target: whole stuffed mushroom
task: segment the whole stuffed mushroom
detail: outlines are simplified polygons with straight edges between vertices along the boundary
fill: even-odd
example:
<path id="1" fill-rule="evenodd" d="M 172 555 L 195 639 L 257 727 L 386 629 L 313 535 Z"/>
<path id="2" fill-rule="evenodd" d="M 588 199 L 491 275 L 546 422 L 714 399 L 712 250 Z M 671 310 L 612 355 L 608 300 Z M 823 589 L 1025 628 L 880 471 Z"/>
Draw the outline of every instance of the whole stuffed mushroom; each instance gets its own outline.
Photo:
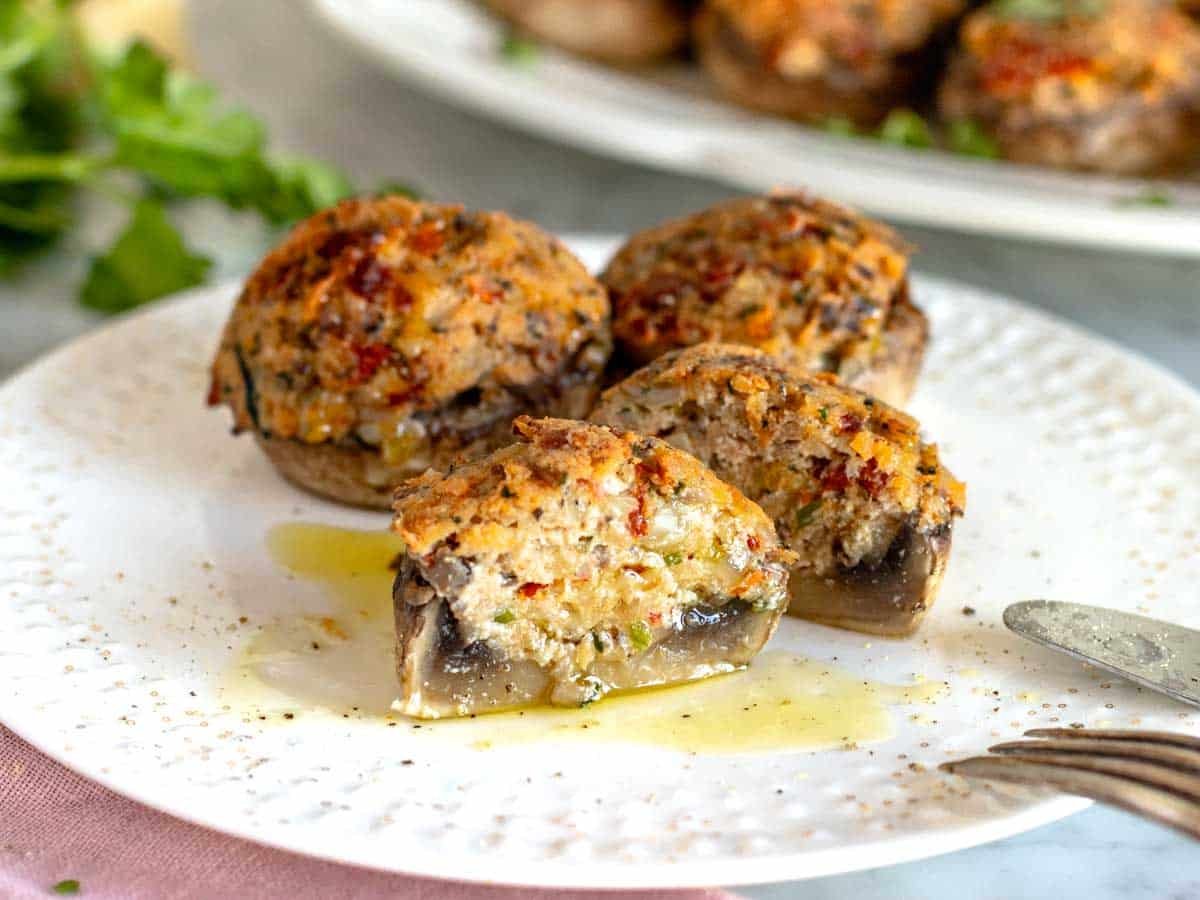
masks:
<path id="1" fill-rule="evenodd" d="M 694 35 L 698 58 L 720 87 L 736 101 L 748 107 L 809 122 L 844 119 L 866 128 L 878 123 L 893 107 L 915 103 L 930 85 L 948 34 L 967 5 L 965 0 L 854 0 L 848 3 L 825 0 L 707 0 L 695 22 Z"/>
<path id="2" fill-rule="evenodd" d="M 909 296 L 908 247 L 890 228 L 837 205 L 804 194 L 782 193 L 769 196 L 740 198 L 635 234 L 616 254 L 601 277 L 611 293 L 618 368 L 632 369 L 670 350 L 707 341 L 722 341 L 754 346 L 804 368 L 834 373 L 848 383 L 901 406 L 912 392 L 928 338 L 928 321 Z"/>
<path id="3" fill-rule="evenodd" d="M 279 471 L 288 479 L 319 494 L 353 505 L 390 509 L 395 484 L 432 466 L 444 466 L 460 454 L 477 455 L 509 441 L 512 418 L 524 413 L 582 417 L 591 408 L 610 348 L 609 305 L 603 289 L 557 239 L 508 215 L 391 198 L 346 201 L 299 224 L 249 278 L 229 318 L 213 367 L 210 401 L 231 406 L 235 432 L 250 431 Z"/>
<path id="4" fill-rule="evenodd" d="M 1019 162 L 1118 174 L 1155 174 L 1174 171 L 1200 159 L 1200 27 L 1171 5 L 1153 0 L 1059 0 L 1035 16 L 1028 4 L 997 0 L 970 15 L 962 26 L 960 42 L 940 88 L 938 106 L 943 119 L 972 122 L 994 141 L 1003 157 Z"/>

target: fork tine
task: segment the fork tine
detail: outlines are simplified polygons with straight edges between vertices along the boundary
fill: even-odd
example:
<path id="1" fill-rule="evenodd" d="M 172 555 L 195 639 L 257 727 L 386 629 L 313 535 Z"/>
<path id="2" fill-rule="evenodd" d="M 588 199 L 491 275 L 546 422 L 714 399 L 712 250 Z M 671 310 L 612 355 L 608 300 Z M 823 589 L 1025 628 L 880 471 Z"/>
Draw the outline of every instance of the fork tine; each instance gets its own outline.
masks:
<path id="1" fill-rule="evenodd" d="M 1200 804 L 1200 773 L 1193 771 L 1181 771 L 1174 768 L 1138 759 L 1118 758 L 1085 754 L 1045 754 L 1036 752 L 1036 745 L 1029 753 L 1003 757 L 1024 762 L 1049 765 L 1116 776 L 1165 790 Z"/>
<path id="2" fill-rule="evenodd" d="M 1108 774 L 1079 770 L 1062 765 L 1033 762 L 1014 757 L 973 757 L 964 760 L 941 764 L 940 769 L 959 775 L 1025 784 L 1049 786 L 1067 793 L 1086 797 L 1114 805 L 1170 826 L 1200 841 L 1200 804 L 1164 790 Z"/>
<path id="3" fill-rule="evenodd" d="M 1084 754 L 1117 758 L 1124 758 L 1156 763 L 1185 771 L 1195 772 L 1200 770 L 1200 751 L 1174 746 L 1131 740 L 1111 740 L 1083 737 L 1077 738 L 1006 742 L 989 747 L 989 752 L 1000 754 L 1062 754 L 1066 756 Z"/>
<path id="4" fill-rule="evenodd" d="M 1054 738 L 1066 738 L 1087 737 L 1100 739 L 1132 741 L 1182 747 L 1200 750 L 1200 738 L 1185 734 L 1161 731 L 1148 731 L 1111 729 L 1037 728 L 1025 732 L 1025 737 Z"/>

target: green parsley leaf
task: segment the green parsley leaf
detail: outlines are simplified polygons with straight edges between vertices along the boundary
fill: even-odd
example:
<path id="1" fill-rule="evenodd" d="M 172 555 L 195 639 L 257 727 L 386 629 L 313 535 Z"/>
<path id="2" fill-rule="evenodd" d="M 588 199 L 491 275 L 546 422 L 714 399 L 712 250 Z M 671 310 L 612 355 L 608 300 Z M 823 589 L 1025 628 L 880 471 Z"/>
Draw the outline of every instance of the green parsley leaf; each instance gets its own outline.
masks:
<path id="1" fill-rule="evenodd" d="M 76 72 L 76 56 L 69 21 L 57 3 L 4 0 L 0 4 L 0 149 L 9 152 L 50 151 L 64 149 L 75 135 L 79 104 L 68 86 Z"/>
<path id="2" fill-rule="evenodd" d="M 74 895 L 79 893 L 81 889 L 81 883 L 76 879 L 66 879 L 57 883 L 52 886 L 52 891 L 57 894 L 62 895 Z"/>
<path id="3" fill-rule="evenodd" d="M 0 182 L 58 181 L 67 182 L 84 181 L 103 166 L 103 161 L 97 158 L 71 153 L 13 154 L 0 153 Z"/>
<path id="4" fill-rule="evenodd" d="M 413 200 L 417 200 L 421 199 L 420 193 L 409 184 L 401 182 L 388 180 L 378 185 L 373 192 L 373 196 L 380 197 L 393 196 L 397 195 Z"/>
<path id="5" fill-rule="evenodd" d="M 629 629 L 629 634 L 630 640 L 635 650 L 639 652 L 643 651 L 649 647 L 653 641 L 653 634 L 648 624 L 644 621 L 639 620 L 633 623 Z"/>
<path id="6" fill-rule="evenodd" d="M 236 208 L 254 208 L 272 221 L 283 223 L 303 218 L 352 194 L 354 189 L 342 171 L 328 164 L 304 158 L 269 159 L 265 154 L 265 129 L 259 121 L 242 109 L 221 110 L 215 89 L 182 73 L 168 70 L 166 62 L 144 43 L 133 43 L 117 61 L 101 68 L 98 80 L 107 123 L 117 142 L 116 164 L 131 168 L 167 190 L 186 196 L 212 196 Z"/>
<path id="7" fill-rule="evenodd" d="M 848 118 L 839 116 L 834 116 L 826 119 L 821 124 L 822 129 L 827 132 L 834 135 L 845 137 L 857 136 L 859 133 L 857 128 L 853 121 Z"/>
<path id="8" fill-rule="evenodd" d="M 0 229 L 22 232 L 31 235 L 51 236 L 61 231 L 70 224 L 70 216 L 61 202 L 57 202 L 53 192 L 42 190 L 27 204 L 17 205 L 0 201 Z"/>
<path id="9" fill-rule="evenodd" d="M 949 149 L 956 153 L 979 158 L 994 159 L 999 156 L 999 148 L 995 141 L 975 121 L 968 119 L 955 119 L 946 124 L 946 138 Z"/>
<path id="10" fill-rule="evenodd" d="M 1114 203 L 1119 207 L 1134 207 L 1138 206 L 1167 207 L 1173 205 L 1174 201 L 1168 191 L 1160 187 L 1148 186 L 1139 193 L 1128 197 L 1118 198 Z"/>
<path id="11" fill-rule="evenodd" d="M 81 157 L 62 153 L 69 148 L 77 132 L 78 102 L 64 86 L 73 74 L 73 57 L 67 52 L 62 11 L 54 4 L 1 0 L 0 5 L 0 276 L 9 274 L 25 260 L 51 246 L 71 222 L 72 183 L 83 180 L 92 169 Z"/>
<path id="12" fill-rule="evenodd" d="M 191 252 L 159 203 L 148 199 L 138 202 L 127 226 L 107 253 L 94 259 L 80 296 L 82 305 L 104 312 L 119 312 L 203 282 L 212 263 L 209 259 Z"/>
<path id="13" fill-rule="evenodd" d="M 540 53 L 540 48 L 536 43 L 515 33 L 508 33 L 500 47 L 501 56 L 510 64 L 521 67 L 529 67 L 537 63 Z"/>
<path id="14" fill-rule="evenodd" d="M 49 246 L 72 225 L 75 191 L 96 185 L 105 172 L 122 171 L 145 179 L 147 202 L 136 207 L 126 230 L 108 252 L 93 262 L 80 302 L 98 310 L 119 311 L 201 281 L 209 269 L 209 261 L 189 251 L 159 205 L 177 196 L 210 197 L 238 209 L 252 209 L 273 223 L 284 224 L 310 215 L 353 194 L 353 186 L 338 168 L 315 160 L 268 156 L 264 124 L 245 110 L 223 106 L 214 87 L 177 70 L 145 43 L 134 42 L 118 55 L 90 55 L 81 42 L 69 0 L 0 0 L 0 276 L 7 275 L 25 259 Z M 391 185 L 390 191 L 413 194 L 407 186 Z"/>
<path id="15" fill-rule="evenodd" d="M 671 567 L 676 566 L 682 563 L 683 559 L 682 555 L 677 552 L 672 552 L 663 555 L 663 560 L 666 565 Z"/>
<path id="16" fill-rule="evenodd" d="M 800 528 L 809 524 L 822 504 L 822 500 L 817 498 L 801 507 L 797 512 L 796 519 L 796 527 Z"/>
<path id="17" fill-rule="evenodd" d="M 914 148 L 927 148 L 932 146 L 933 140 L 928 124 L 920 115 L 910 109 L 900 108 L 891 111 L 878 130 L 878 138 L 887 143 Z"/>
<path id="18" fill-rule="evenodd" d="M 294 157 L 276 160 L 268 164 L 276 185 L 271 201 L 272 208 L 268 212 L 269 217 L 277 221 L 291 221 L 306 217 L 319 210 L 332 205 L 354 194 L 354 188 L 345 174 L 335 167 L 320 161 L 306 158 Z"/>
<path id="19" fill-rule="evenodd" d="M 11 232 L 7 229 L 0 229 L 0 277 L 8 276 L 31 258 L 46 250 L 53 242 L 53 237 L 33 234 L 25 232 Z"/>
<path id="20" fill-rule="evenodd" d="M 27 260 L 52 246 L 72 221 L 70 203 L 73 193 L 71 186 L 58 183 L 29 183 L 0 186 L 0 277 L 9 274 Z"/>
<path id="21" fill-rule="evenodd" d="M 223 112 L 215 107 L 215 91 L 182 74 L 168 72 L 165 61 L 144 43 L 136 42 L 113 64 L 99 68 L 99 90 L 108 125 L 116 140 L 116 164 L 132 169 L 169 190 L 187 196 L 213 196 L 236 208 L 257 205 L 265 197 L 272 197 L 276 182 L 262 157 L 265 135 L 261 124 L 244 111 Z"/>
<path id="22" fill-rule="evenodd" d="M 515 621 L 516 616 L 512 610 L 505 608 L 494 614 L 493 621 L 499 624 L 509 624 Z"/>

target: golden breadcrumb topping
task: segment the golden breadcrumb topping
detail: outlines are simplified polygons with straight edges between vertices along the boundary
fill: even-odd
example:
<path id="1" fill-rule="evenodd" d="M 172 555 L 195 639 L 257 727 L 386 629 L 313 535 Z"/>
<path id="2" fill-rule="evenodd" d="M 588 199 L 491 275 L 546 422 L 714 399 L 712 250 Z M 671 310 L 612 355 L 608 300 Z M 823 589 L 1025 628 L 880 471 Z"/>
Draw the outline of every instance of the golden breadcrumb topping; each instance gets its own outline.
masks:
<path id="1" fill-rule="evenodd" d="M 783 536 L 851 501 L 859 508 L 856 527 L 878 510 L 889 515 L 915 516 L 924 529 L 938 528 L 965 509 L 965 487 L 940 463 L 936 445 L 922 443 L 916 419 L 865 394 L 839 384 L 833 376 L 801 372 L 760 351 L 733 345 L 705 344 L 666 355 L 603 394 L 592 419 L 624 427 L 638 427 L 689 448 L 767 509 Z"/>
<path id="2" fill-rule="evenodd" d="M 214 369 L 213 403 L 243 380 L 253 387 L 255 408 L 246 410 L 233 401 L 241 429 L 255 426 L 268 435 L 316 443 L 356 436 L 374 444 L 408 416 L 456 403 L 466 408 L 530 388 L 595 377 L 607 357 L 609 307 L 603 289 L 557 239 L 506 214 L 388 198 L 346 201 L 297 225 L 248 279 L 228 325 Z"/>
<path id="3" fill-rule="evenodd" d="M 799 78 L 817 74 L 834 65 L 869 70 L 887 57 L 920 49 L 938 29 L 958 16 L 966 6 L 964 0 L 859 0 L 851 3 L 822 0 L 708 0 L 709 8 L 719 12 L 743 39 L 755 47 L 770 67 L 786 77 Z"/>
<path id="4" fill-rule="evenodd" d="M 879 349 L 884 322 L 906 283 L 908 249 L 891 229 L 831 203 L 797 193 L 734 200 L 635 235 L 618 253 L 601 277 L 612 293 L 615 335 L 624 352 L 635 361 L 646 362 L 668 350 L 713 339 L 753 345 L 808 367 L 835 371 L 845 360 L 866 360 Z"/>
<path id="5" fill-rule="evenodd" d="M 1029 5 L 1000 0 L 972 14 L 962 26 L 961 47 L 977 88 L 994 100 L 1032 106 L 1041 112 L 1056 115 L 1076 115 L 1110 107 L 1117 99 L 1133 93 L 1150 104 L 1176 98 L 1181 89 L 1200 92 L 1200 28 L 1169 4 L 1135 0 L 1057 0 L 1044 5 L 1050 8 L 1046 15 L 1033 16 L 1021 11 Z"/>

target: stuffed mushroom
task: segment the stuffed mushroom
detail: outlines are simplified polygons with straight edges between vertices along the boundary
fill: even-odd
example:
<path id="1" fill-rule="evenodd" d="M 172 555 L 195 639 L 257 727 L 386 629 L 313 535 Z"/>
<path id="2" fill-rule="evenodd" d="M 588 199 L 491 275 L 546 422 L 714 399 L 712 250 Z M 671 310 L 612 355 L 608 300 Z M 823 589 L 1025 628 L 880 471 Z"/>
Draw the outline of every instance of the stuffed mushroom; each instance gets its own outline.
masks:
<path id="1" fill-rule="evenodd" d="M 947 121 L 970 121 L 994 141 L 1003 157 L 1016 161 L 1064 168 L 1124 174 L 1154 174 L 1177 170 L 1200 158 L 1200 27 L 1171 5 L 1153 0 L 1070 0 L 1034 6 L 998 0 L 971 15 L 962 26 L 960 44 L 939 91 L 939 111 Z"/>
<path id="2" fill-rule="evenodd" d="M 632 65 L 652 62 L 680 50 L 688 40 L 690 0 L 486 0 L 487 5 L 514 25 L 539 39 L 572 52 L 618 65 Z"/>
<path id="3" fill-rule="evenodd" d="M 591 420 L 656 436 L 694 455 L 757 503 L 773 519 L 781 541 L 798 556 L 791 573 L 789 614 L 841 627 L 889 636 L 913 632 L 935 599 L 949 556 L 953 521 L 965 508 L 965 489 L 940 462 L 936 446 L 921 442 L 915 420 L 864 393 L 838 385 L 831 376 L 806 374 L 752 348 L 707 343 L 666 355 L 603 394 Z"/>
<path id="4" fill-rule="evenodd" d="M 460 716 L 529 704 L 579 705 L 598 700 L 609 691 L 695 679 L 745 666 L 772 634 L 787 603 L 787 571 L 793 555 L 780 547 L 771 523 L 762 510 L 690 456 L 655 438 L 575 421 L 521 417 L 514 425 L 517 443 L 443 473 L 432 470 L 398 488 L 393 527 L 406 545 L 394 589 L 402 713 L 420 717 Z"/>
<path id="5" fill-rule="evenodd" d="M 282 475 L 307 489 L 350 504 L 388 509 L 396 483 L 431 466 L 443 466 L 459 454 L 479 454 L 509 441 L 512 418 L 526 412 L 582 417 L 592 405 L 611 344 L 608 303 L 604 290 L 561 243 L 534 226 L 500 214 L 391 198 L 347 201 L 300 224 L 251 274 L 229 319 L 214 363 L 210 402 L 228 404 L 234 412 L 234 432 L 251 431 Z"/>
<path id="6" fill-rule="evenodd" d="M 858 126 L 871 127 L 897 106 L 915 103 L 930 85 L 947 35 L 967 4 L 962 0 L 855 0 L 846 3 L 823 0 L 707 0 L 695 22 L 695 41 L 698 57 L 721 88 L 737 102 L 763 111 L 817 123 L 833 119 L 849 120 Z"/>
<path id="7" fill-rule="evenodd" d="M 897 405 L 906 402 L 914 387 L 928 337 L 928 321 L 911 300 L 907 275 L 909 248 L 890 228 L 832 203 L 794 192 L 737 199 L 636 234 L 616 255 L 601 277 L 612 297 L 617 371 L 628 371 L 670 350 L 706 341 L 734 342 L 757 347 L 805 368 L 836 373 L 844 380 Z"/>

